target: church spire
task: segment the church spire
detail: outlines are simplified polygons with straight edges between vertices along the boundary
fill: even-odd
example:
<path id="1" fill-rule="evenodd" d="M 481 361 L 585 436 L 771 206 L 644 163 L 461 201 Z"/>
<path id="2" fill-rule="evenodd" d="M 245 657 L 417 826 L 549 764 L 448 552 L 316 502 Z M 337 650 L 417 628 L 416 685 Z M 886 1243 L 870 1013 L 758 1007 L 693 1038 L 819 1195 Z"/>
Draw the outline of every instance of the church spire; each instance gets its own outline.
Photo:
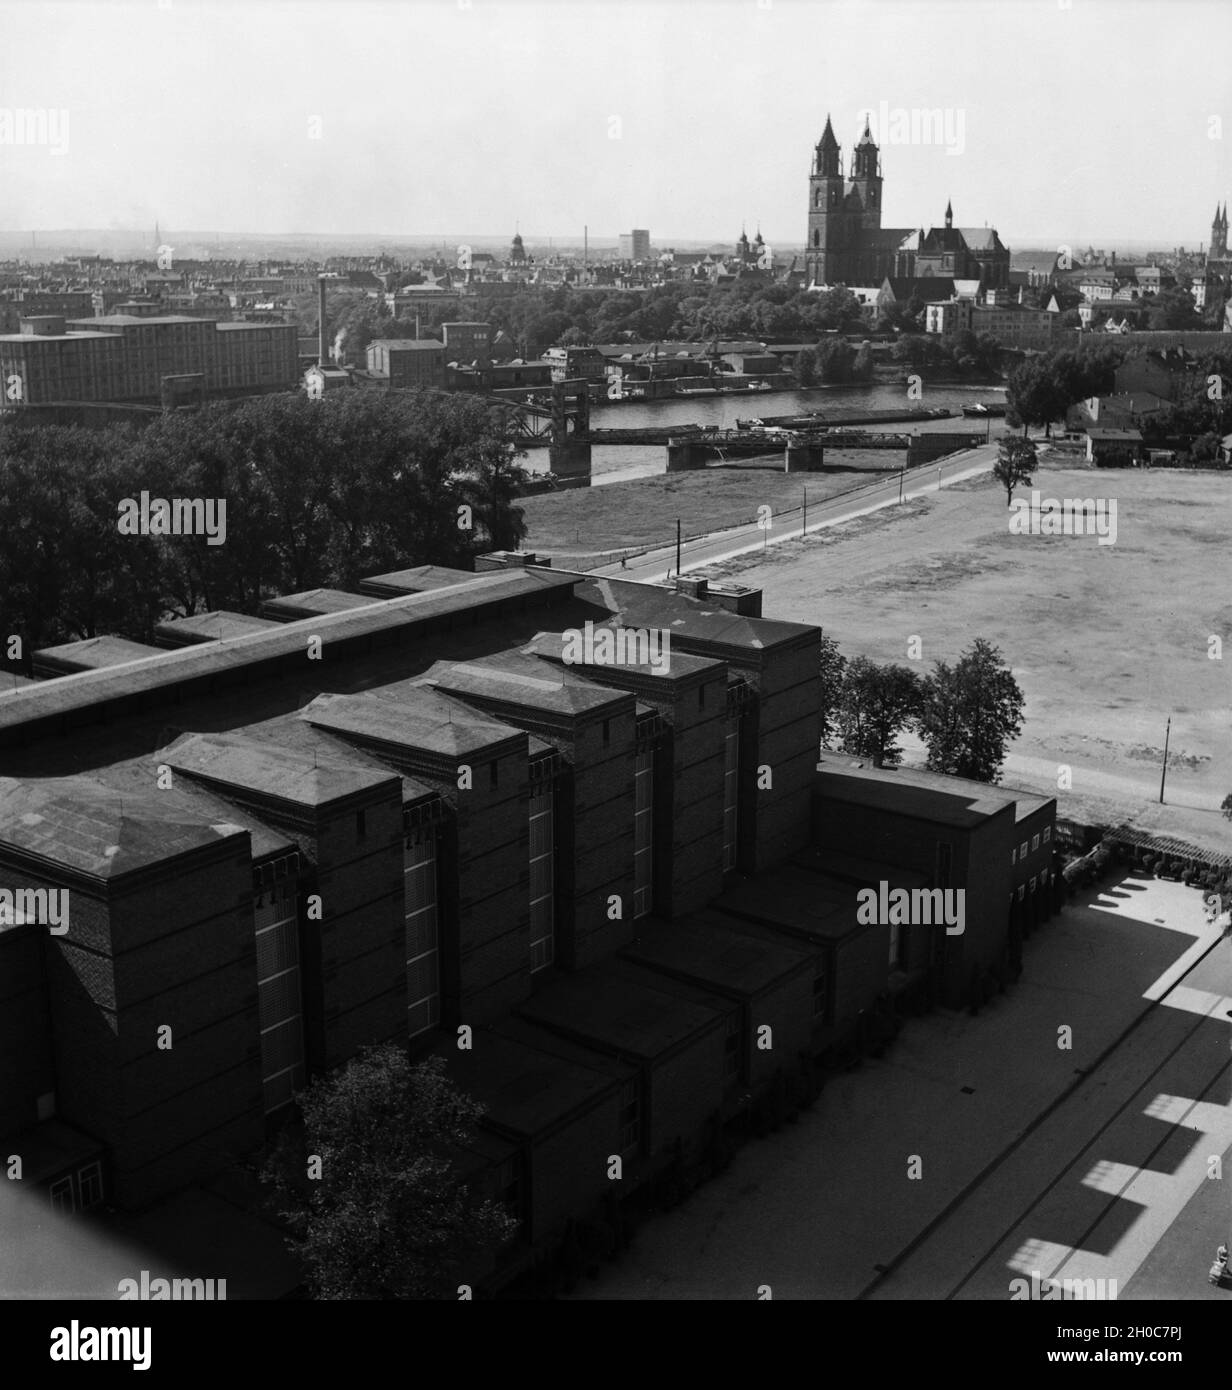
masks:
<path id="1" fill-rule="evenodd" d="M 952 204 L 948 199 L 945 214 L 945 227 L 948 229 L 952 228 L 953 220 Z"/>

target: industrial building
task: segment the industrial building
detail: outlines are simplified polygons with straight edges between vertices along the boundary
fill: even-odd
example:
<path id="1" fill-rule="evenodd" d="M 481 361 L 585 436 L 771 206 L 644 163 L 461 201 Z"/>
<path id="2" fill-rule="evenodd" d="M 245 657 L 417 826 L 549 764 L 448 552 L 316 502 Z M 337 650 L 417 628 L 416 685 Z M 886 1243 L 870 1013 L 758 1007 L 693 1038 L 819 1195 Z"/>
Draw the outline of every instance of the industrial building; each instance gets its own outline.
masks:
<path id="1" fill-rule="evenodd" d="M 453 1078 L 487 1110 L 466 1170 L 476 1185 L 506 1201 L 521 1222 L 518 1238 L 487 1277 L 499 1284 L 559 1245 L 567 1229 L 671 1174 L 701 1168 L 726 1129 L 806 1102 L 826 1065 L 877 1043 L 897 1010 L 975 1002 L 1014 977 L 1027 923 L 1015 903 L 1046 900 L 1055 802 L 952 779 L 863 769 L 844 757 L 818 761 L 820 628 L 762 617 L 760 590 L 725 590 L 696 578 L 668 587 L 558 572 L 531 554 L 482 556 L 474 573 L 424 566 L 365 579 L 357 595 L 322 589 L 266 602 L 261 618 L 215 612 L 160 625 L 157 647 L 97 641 L 35 655 L 36 680 L 0 693 L 0 885 L 20 906 L 0 928 L 0 1145 L 57 1208 L 143 1207 L 256 1151 L 285 1119 L 297 1088 L 379 1041 L 446 1057 Z M 963 887 L 971 894 L 964 936 L 861 918 L 859 889 L 887 882 L 904 888 Z M 567 635 L 587 625 L 670 637 L 668 662 L 578 660 Z M 65 931 L 40 919 L 38 905 L 51 892 L 66 894 Z"/>

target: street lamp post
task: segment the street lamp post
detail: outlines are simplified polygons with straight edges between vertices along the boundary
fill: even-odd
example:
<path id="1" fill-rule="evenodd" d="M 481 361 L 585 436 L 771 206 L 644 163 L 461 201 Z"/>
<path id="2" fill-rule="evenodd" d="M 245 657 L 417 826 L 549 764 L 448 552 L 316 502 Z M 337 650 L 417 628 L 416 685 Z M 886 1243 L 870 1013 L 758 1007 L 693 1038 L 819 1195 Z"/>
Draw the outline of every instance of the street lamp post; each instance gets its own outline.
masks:
<path id="1" fill-rule="evenodd" d="M 1160 805 L 1164 803 L 1164 793 L 1167 765 L 1168 751 L 1170 735 L 1170 717 L 1168 717 L 1166 729 L 1165 742 L 1165 747 L 1163 757 L 1163 763 L 1161 771 L 1161 780 L 1159 800 Z"/>

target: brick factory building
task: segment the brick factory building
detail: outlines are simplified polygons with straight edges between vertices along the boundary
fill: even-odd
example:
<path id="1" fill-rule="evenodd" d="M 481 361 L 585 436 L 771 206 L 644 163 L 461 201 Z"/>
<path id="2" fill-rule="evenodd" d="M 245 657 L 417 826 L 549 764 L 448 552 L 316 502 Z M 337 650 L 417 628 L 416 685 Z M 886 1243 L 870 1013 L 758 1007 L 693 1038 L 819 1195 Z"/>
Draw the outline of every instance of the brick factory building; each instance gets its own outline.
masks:
<path id="1" fill-rule="evenodd" d="M 499 1283 L 561 1243 L 568 1226 L 673 1173 L 703 1167 L 725 1127 L 793 1107 L 815 1092 L 822 1064 L 875 1045 L 896 1009 L 971 999 L 1013 978 L 1023 925 L 1011 916 L 1020 878 L 1047 860 L 1055 802 L 921 774 L 871 773 L 840 757 L 818 764 L 819 628 L 761 617 L 760 591 L 710 591 L 701 579 L 672 588 L 558 572 L 529 555 L 497 553 L 471 574 L 428 566 L 365 579 L 362 595 L 322 589 L 266 603 L 264 618 L 215 613 L 160 625 L 157 649 L 91 639 L 37 659 L 38 671 L 75 671 L 0 694 L 0 891 L 68 890 L 66 932 L 21 912 L 0 928 L 0 1142 L 58 1207 L 143 1207 L 259 1148 L 288 1112 L 294 1091 L 371 1043 L 393 1040 L 447 1058 L 452 1077 L 487 1108 L 467 1167 L 476 1185 L 508 1201 L 522 1227 L 491 1280 Z M 858 890 L 885 882 L 909 889 L 971 885 L 965 937 L 860 920 Z M 608 664 L 572 640 L 589 630 L 670 634 L 669 658 Z"/>

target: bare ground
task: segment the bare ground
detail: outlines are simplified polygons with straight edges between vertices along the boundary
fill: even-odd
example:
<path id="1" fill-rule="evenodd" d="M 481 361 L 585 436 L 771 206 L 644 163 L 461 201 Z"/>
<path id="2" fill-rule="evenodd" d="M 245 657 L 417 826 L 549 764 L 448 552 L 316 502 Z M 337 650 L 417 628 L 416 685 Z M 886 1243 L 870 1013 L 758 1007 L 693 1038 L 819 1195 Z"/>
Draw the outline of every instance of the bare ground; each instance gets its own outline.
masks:
<path id="1" fill-rule="evenodd" d="M 1117 502 L 1116 543 L 1100 546 L 1095 536 L 1010 535 L 1004 494 L 991 478 L 974 479 L 900 508 L 889 509 L 723 565 L 723 571 L 763 587 L 765 614 L 821 624 L 846 654 L 906 662 L 910 637 L 922 639 L 924 665 L 953 660 L 979 635 L 999 645 L 1026 695 L 1024 727 L 1005 769 L 1003 781 L 1058 793 L 1063 815 L 1112 820 L 1124 818 L 1232 853 L 1232 826 L 1215 809 L 1232 788 L 1232 551 L 1226 525 L 1232 479 L 1218 474 L 1043 468 L 1033 484 L 1046 498 L 1098 497 Z M 1167 717 L 1172 716 L 1166 806 L 1157 803 Z M 1073 791 L 1058 790 L 1058 770 L 1072 768 Z M 1212 636 L 1227 648 L 1220 660 L 1211 659 Z"/>

